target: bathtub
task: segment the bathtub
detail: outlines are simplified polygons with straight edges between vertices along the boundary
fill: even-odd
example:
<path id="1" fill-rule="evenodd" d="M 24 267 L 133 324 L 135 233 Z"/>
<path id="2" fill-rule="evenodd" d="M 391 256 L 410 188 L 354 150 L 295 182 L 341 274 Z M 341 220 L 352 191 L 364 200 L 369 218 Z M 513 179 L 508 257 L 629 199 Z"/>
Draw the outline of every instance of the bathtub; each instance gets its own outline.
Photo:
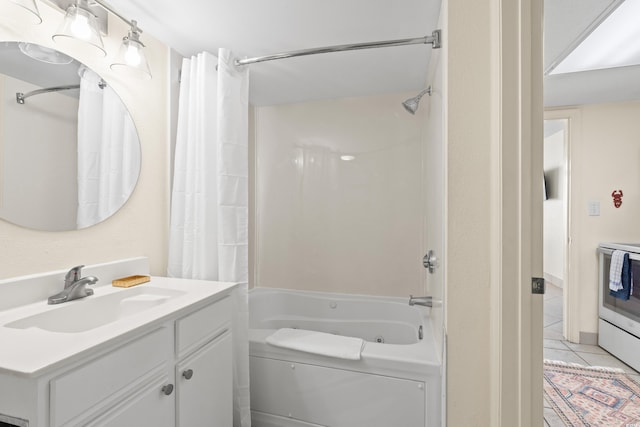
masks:
<path id="1" fill-rule="evenodd" d="M 263 288 L 256 288 L 249 292 L 249 330 L 252 427 L 315 427 L 320 426 L 343 427 L 435 427 L 440 425 L 441 401 L 441 356 L 436 352 L 428 308 L 408 306 L 408 298 L 377 297 Z M 361 338 L 365 340 L 360 360 L 348 360 L 277 347 L 266 343 L 266 338 L 281 328 L 296 328 Z"/>

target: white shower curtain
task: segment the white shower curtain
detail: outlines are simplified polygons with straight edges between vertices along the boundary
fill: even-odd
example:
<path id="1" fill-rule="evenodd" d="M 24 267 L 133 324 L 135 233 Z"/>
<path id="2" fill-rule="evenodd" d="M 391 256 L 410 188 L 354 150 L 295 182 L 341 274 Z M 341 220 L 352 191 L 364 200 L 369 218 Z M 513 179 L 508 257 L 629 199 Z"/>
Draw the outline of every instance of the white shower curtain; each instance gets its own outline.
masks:
<path id="1" fill-rule="evenodd" d="M 127 201 L 135 186 L 140 168 L 140 151 L 137 139 L 137 133 L 130 115 L 116 93 L 108 86 L 101 85 L 102 80 L 97 74 L 82 66 L 79 71 L 81 79 L 78 114 L 77 173 L 78 194 L 77 229 L 88 227 L 102 221 L 112 215 Z"/>
<path id="2" fill-rule="evenodd" d="M 189 59 L 183 59 L 172 197 L 168 275 L 174 277 L 240 282 L 233 295 L 234 309 L 232 324 L 234 352 L 234 426 L 250 427 L 247 282 L 248 278 L 248 69 L 236 69 L 230 50 L 219 49 L 219 60 L 205 52 Z"/>

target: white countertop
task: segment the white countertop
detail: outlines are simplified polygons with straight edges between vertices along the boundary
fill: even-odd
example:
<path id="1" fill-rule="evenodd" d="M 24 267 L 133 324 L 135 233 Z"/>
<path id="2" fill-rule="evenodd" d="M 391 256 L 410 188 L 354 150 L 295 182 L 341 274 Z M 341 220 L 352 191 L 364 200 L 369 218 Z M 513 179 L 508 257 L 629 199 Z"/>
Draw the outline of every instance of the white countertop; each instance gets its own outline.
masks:
<path id="1" fill-rule="evenodd" d="M 95 295 L 80 299 L 55 305 L 47 305 L 47 299 L 0 311 L 0 372 L 21 376 L 34 377 L 50 372 L 65 364 L 88 357 L 106 347 L 125 341 L 138 332 L 155 328 L 172 316 L 210 303 L 227 295 L 236 284 L 232 283 L 157 277 L 152 277 L 150 282 L 128 288 L 116 288 L 109 284 L 93 287 Z M 69 333 L 53 332 L 33 327 L 18 329 L 4 326 L 14 321 L 43 312 L 62 309 L 72 304 L 82 304 L 90 299 L 118 292 L 124 292 L 145 286 L 157 288 L 178 289 L 186 293 L 172 298 L 161 304 L 87 331 Z"/>

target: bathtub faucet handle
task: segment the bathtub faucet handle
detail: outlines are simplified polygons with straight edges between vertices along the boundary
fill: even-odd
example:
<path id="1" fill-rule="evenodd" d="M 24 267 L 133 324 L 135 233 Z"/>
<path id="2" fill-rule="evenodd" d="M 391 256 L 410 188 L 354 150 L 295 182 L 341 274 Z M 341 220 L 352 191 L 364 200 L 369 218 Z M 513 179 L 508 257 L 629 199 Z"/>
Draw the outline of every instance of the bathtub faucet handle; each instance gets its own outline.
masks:
<path id="1" fill-rule="evenodd" d="M 409 300 L 409 305 L 411 306 L 418 305 L 428 307 L 432 307 L 432 297 L 430 296 L 415 297 L 411 294 Z"/>

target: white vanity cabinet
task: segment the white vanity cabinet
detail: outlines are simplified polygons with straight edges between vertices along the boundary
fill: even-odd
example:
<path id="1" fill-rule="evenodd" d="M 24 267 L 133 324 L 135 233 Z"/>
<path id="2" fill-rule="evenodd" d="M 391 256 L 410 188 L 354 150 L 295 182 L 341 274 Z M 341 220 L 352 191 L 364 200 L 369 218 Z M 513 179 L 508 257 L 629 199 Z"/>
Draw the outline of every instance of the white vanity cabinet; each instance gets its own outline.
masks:
<path id="1" fill-rule="evenodd" d="M 176 322 L 178 364 L 175 373 L 176 383 L 177 415 L 178 425 L 186 427 L 191 426 L 201 426 L 223 427 L 232 425 L 232 354 L 231 333 L 221 325 L 228 325 L 231 314 L 231 302 L 229 297 L 215 305 L 208 306 Z M 220 326 L 211 328 L 211 324 Z"/>
<path id="2" fill-rule="evenodd" d="M 213 302 L 196 304 L 190 309 L 184 309 L 123 338 L 115 344 L 104 346 L 98 352 L 74 361 L 36 378 L 25 378 L 22 383 L 15 376 L 0 374 L 0 398 L 10 395 L 11 391 L 3 387 L 4 379 L 11 377 L 10 383 L 21 384 L 27 389 L 32 388 L 36 400 L 30 409 L 14 415 L 28 422 L 28 427 L 99 426 L 152 426 L 156 427 L 195 426 L 232 427 L 232 384 L 231 297 L 226 293 L 213 298 Z M 0 413 L 6 409 L 0 403 Z"/>

